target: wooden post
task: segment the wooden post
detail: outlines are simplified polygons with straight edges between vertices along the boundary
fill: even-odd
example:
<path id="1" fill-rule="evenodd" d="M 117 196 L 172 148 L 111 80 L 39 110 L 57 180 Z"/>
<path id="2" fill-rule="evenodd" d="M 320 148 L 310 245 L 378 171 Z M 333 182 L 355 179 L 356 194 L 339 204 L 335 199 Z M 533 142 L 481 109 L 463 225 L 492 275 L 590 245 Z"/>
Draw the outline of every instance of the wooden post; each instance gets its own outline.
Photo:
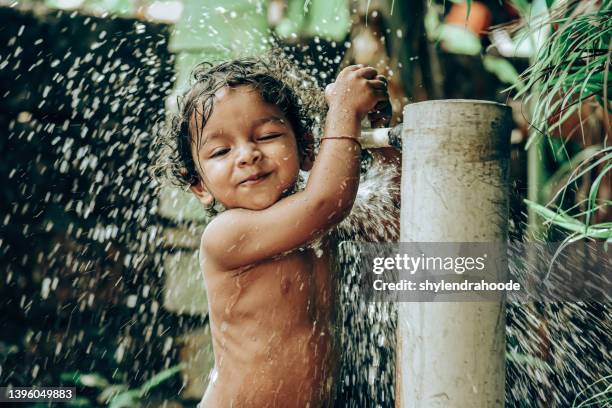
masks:
<path id="1" fill-rule="evenodd" d="M 408 105 L 404 110 L 401 227 L 401 242 L 505 242 L 507 238 L 508 212 L 508 166 L 510 145 L 511 113 L 507 106 L 491 102 L 467 100 L 436 100 Z M 504 407 L 505 363 L 505 308 L 502 302 L 400 303 L 398 322 L 397 393 L 396 406 L 414 408 L 437 407 L 454 408 L 477 407 Z"/>

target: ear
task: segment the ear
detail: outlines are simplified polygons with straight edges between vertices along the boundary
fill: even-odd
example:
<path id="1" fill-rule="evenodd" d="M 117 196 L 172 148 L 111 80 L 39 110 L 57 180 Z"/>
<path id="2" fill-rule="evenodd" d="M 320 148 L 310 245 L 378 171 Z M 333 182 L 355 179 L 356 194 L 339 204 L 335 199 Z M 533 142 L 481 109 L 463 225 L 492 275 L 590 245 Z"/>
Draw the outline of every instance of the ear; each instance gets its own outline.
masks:
<path id="1" fill-rule="evenodd" d="M 314 161 L 314 139 L 312 133 L 308 132 L 303 137 L 303 146 L 301 150 L 300 165 L 301 170 L 305 171 L 309 171 L 312 169 Z"/>
<path id="2" fill-rule="evenodd" d="M 210 207 L 214 202 L 214 198 L 207 189 L 202 181 L 198 180 L 196 183 L 192 184 L 189 188 L 199 201 L 206 207 Z"/>

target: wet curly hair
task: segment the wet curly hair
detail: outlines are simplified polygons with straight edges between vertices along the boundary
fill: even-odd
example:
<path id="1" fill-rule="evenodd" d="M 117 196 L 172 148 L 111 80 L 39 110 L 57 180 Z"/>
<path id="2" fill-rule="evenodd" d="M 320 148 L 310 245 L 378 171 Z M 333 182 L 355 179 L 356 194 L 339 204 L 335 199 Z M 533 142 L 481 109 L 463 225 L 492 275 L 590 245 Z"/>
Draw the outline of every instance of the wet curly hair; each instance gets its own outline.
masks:
<path id="1" fill-rule="evenodd" d="M 170 180 L 171 184 L 185 188 L 197 182 L 199 177 L 192 152 L 192 144 L 198 145 L 201 133 L 214 108 L 215 93 L 225 87 L 235 88 L 241 86 L 250 86 L 260 93 L 264 101 L 276 105 L 288 119 L 296 136 L 299 153 L 302 158 L 308 148 L 305 136 L 309 132 L 316 132 L 324 109 L 324 99 L 314 80 L 298 70 L 290 60 L 269 55 L 262 58 L 241 58 L 215 64 L 205 62 L 196 66 L 191 75 L 191 83 L 187 90 L 178 97 L 178 113 L 173 114 L 158 143 L 161 147 L 153 172 L 155 179 Z M 198 118 L 198 129 L 194 133 L 190 127 L 190 120 L 195 113 Z"/>

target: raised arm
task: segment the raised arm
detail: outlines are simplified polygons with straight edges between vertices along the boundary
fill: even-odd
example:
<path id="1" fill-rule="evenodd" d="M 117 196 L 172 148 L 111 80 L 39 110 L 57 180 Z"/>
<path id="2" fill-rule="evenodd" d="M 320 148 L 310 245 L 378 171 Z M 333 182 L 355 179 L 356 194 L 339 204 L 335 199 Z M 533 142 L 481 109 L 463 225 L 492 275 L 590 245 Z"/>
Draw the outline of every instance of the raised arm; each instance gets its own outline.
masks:
<path id="1" fill-rule="evenodd" d="M 260 210 L 234 209 L 224 212 L 209 224 L 204 233 L 202 243 L 203 255 L 225 270 L 231 270 L 266 259 L 301 246 L 339 222 L 349 213 L 354 201 L 359 181 L 359 161 L 361 149 L 356 140 L 359 136 L 361 119 L 380 101 L 388 98 L 384 82 L 376 78 L 376 71 L 370 67 L 350 66 L 341 71 L 334 85 L 325 92 L 329 107 L 325 130 L 320 149 L 305 189 L 280 200 L 266 209 Z"/>

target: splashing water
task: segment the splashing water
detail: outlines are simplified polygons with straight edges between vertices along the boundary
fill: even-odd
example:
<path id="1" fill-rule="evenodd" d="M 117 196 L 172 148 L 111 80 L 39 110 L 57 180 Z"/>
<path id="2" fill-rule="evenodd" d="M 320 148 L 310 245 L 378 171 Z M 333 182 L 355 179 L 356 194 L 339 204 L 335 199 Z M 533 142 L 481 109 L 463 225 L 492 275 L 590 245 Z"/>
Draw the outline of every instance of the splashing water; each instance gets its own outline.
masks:
<path id="1" fill-rule="evenodd" d="M 343 323 L 341 343 L 345 352 L 342 356 L 339 397 L 341 406 L 352 407 L 384 407 L 395 406 L 395 332 L 397 325 L 397 309 L 393 303 L 378 303 L 368 302 L 362 291 L 364 287 L 356 265 L 359 259 L 358 247 L 350 241 L 345 241 L 340 245 L 339 258 L 341 273 L 340 292 L 339 296 Z M 360 184 L 356 200 L 351 215 L 338 227 L 339 239 L 375 242 L 391 242 L 399 240 L 399 231 L 397 221 L 399 217 L 399 208 L 396 204 L 399 197 L 399 187 L 395 179 L 398 170 L 374 164 L 366 173 Z"/>
<path id="2" fill-rule="evenodd" d="M 58 11 L 39 14 L 1 7 L 2 29 L 0 33 L 0 125 L 5 131 L 1 143 L 4 159 L 0 171 L 3 181 L 0 249 L 2 309 L 4 317 L 0 342 L 1 384 L 60 384 L 60 376 L 73 372 L 98 372 L 113 382 L 137 384 L 176 362 L 176 348 L 165 349 L 166 337 L 174 335 L 181 326 L 178 317 L 161 313 L 162 254 L 155 250 L 162 242 L 160 223 L 156 219 L 158 202 L 148 173 L 153 129 L 150 125 L 162 117 L 165 97 L 172 89 L 172 56 L 167 52 L 168 27 L 124 19 L 105 19 Z"/>

